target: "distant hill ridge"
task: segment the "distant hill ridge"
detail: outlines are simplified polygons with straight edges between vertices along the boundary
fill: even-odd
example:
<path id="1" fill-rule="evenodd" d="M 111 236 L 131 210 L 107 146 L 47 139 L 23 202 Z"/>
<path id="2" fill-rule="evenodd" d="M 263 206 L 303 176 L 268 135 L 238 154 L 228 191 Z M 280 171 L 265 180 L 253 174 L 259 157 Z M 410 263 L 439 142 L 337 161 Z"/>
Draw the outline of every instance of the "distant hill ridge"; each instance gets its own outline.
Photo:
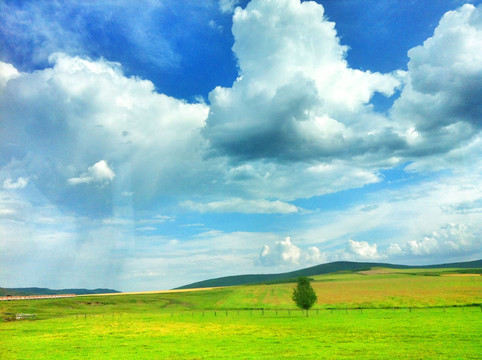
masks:
<path id="1" fill-rule="evenodd" d="M 119 291 L 110 289 L 104 289 L 100 288 L 91 290 L 87 289 L 66 289 L 54 290 L 46 288 L 30 287 L 28 288 L 0 288 L 0 296 L 13 295 L 55 295 L 66 294 L 87 295 L 92 294 L 115 293 L 119 293 Z"/>
<path id="2" fill-rule="evenodd" d="M 358 262 L 340 261 L 323 264 L 318 265 L 290 272 L 274 274 L 254 274 L 231 276 L 216 278 L 193 283 L 176 288 L 177 289 L 187 289 L 209 287 L 231 286 L 248 284 L 253 283 L 279 281 L 289 279 L 294 279 L 300 276 L 312 276 L 337 272 L 342 271 L 354 271 L 361 270 L 365 268 L 380 267 L 398 269 L 415 269 L 454 268 L 461 268 L 465 269 L 472 268 L 482 268 L 482 259 L 473 261 L 453 263 L 420 266 L 400 265 L 384 263 L 366 262 Z"/>

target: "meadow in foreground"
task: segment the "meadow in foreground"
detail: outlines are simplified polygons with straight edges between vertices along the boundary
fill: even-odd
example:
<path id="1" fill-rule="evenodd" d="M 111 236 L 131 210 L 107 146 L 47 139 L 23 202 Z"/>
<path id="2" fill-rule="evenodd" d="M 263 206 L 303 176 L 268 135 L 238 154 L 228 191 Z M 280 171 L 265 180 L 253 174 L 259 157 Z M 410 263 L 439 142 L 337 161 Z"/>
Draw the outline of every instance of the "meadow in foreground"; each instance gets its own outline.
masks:
<path id="1" fill-rule="evenodd" d="M 480 276 L 429 276 L 393 272 L 385 273 L 379 271 L 375 273 L 318 275 L 313 285 L 317 292 L 319 301 L 308 317 L 294 307 L 289 295 L 294 284 L 253 285 L 194 292 L 178 293 L 78 297 L 70 299 L 4 302 L 0 304 L 0 311 L 5 318 L 7 313 L 36 313 L 38 321 L 25 320 L 0 323 L 0 359 L 256 359 L 469 359 L 479 359 L 481 355 L 482 312 L 480 306 L 482 287 Z"/>
<path id="2" fill-rule="evenodd" d="M 2 359 L 210 359 L 470 359 L 480 359 L 482 348 L 480 337 L 482 330 L 482 315 L 479 307 L 465 308 L 436 309 L 398 310 L 342 310 L 313 312 L 309 318 L 298 312 L 279 311 L 277 316 L 274 310 L 262 312 L 250 310 L 225 312 L 186 312 L 171 315 L 164 313 L 150 314 L 132 313 L 107 317 L 103 316 L 69 317 L 39 321 L 7 323 L 1 326 L 0 354 Z"/>

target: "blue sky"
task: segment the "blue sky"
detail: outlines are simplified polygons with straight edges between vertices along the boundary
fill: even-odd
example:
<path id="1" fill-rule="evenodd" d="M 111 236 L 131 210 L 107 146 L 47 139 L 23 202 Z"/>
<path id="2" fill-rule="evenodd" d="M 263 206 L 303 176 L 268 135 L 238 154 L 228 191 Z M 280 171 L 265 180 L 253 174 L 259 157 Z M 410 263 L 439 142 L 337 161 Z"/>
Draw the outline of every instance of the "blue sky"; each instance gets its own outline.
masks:
<path id="1" fill-rule="evenodd" d="M 479 1 L 434 0 L 426 1 L 389 1 L 331 0 L 313 2 L 294 0 L 144 1 L 53 2 L 3 1 L 0 5 L 0 271 L 0 287 L 108 287 L 126 291 L 166 289 L 209 278 L 238 274 L 283 272 L 337 260 L 424 264 L 472 260 L 482 258 L 482 52 L 482 6 Z"/>

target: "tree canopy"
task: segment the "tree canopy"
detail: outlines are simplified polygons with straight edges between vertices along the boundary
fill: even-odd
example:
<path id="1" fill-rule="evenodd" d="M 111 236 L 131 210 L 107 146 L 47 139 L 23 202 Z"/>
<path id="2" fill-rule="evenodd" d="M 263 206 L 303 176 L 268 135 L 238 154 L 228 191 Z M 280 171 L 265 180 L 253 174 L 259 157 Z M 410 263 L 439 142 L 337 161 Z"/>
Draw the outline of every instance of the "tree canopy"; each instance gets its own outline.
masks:
<path id="1" fill-rule="evenodd" d="M 298 307 L 307 311 L 307 317 L 308 315 L 308 310 L 313 306 L 317 299 L 316 293 L 310 284 L 310 280 L 306 277 L 303 276 L 298 278 L 297 286 L 294 288 L 292 298 Z"/>

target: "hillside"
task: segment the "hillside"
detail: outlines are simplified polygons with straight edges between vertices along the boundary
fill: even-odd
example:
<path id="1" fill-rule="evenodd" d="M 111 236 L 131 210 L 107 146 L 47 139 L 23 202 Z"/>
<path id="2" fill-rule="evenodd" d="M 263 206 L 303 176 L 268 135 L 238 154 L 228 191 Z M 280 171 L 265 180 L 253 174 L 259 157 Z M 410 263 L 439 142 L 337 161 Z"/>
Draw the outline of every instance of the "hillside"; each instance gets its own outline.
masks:
<path id="1" fill-rule="evenodd" d="M 70 294 L 83 295 L 94 294 L 115 293 L 119 293 L 119 291 L 110 289 L 95 289 L 91 290 L 87 289 L 66 289 L 54 290 L 46 288 L 28 287 L 30 288 L 0 288 L 0 296 L 12 295 L 51 295 Z"/>
<path id="2" fill-rule="evenodd" d="M 193 283 L 176 288 L 177 289 L 186 289 L 212 287 L 231 286 L 265 282 L 274 282 L 289 279 L 294 279 L 300 276 L 312 276 L 338 272 L 343 271 L 358 271 L 367 268 L 379 267 L 395 269 L 421 269 L 425 268 L 429 269 L 440 268 L 457 268 L 461 269 L 474 268 L 482 268 L 482 259 L 473 261 L 465 262 L 419 266 L 400 265 L 392 264 L 369 262 L 358 262 L 340 261 L 323 264 L 318 265 L 290 272 L 274 274 L 257 274 L 230 276 L 211 279 Z"/>
<path id="3" fill-rule="evenodd" d="M 482 302 L 482 269 L 393 269 L 377 267 L 371 270 L 349 271 L 310 276 L 313 280 L 311 284 L 317 294 L 318 300 L 313 309 L 360 309 L 427 308 L 480 306 Z M 259 284 L 215 288 L 201 291 L 188 290 L 179 292 L 120 293 L 115 295 L 91 295 L 41 301 L 0 301 L 0 323 L 9 315 L 18 313 L 37 314 L 37 320 L 66 315 L 89 314 L 111 315 L 121 313 L 154 313 L 159 312 L 167 314 L 188 311 L 265 309 L 278 310 L 295 309 L 292 294 L 295 283 L 282 282 L 274 284 Z"/>

